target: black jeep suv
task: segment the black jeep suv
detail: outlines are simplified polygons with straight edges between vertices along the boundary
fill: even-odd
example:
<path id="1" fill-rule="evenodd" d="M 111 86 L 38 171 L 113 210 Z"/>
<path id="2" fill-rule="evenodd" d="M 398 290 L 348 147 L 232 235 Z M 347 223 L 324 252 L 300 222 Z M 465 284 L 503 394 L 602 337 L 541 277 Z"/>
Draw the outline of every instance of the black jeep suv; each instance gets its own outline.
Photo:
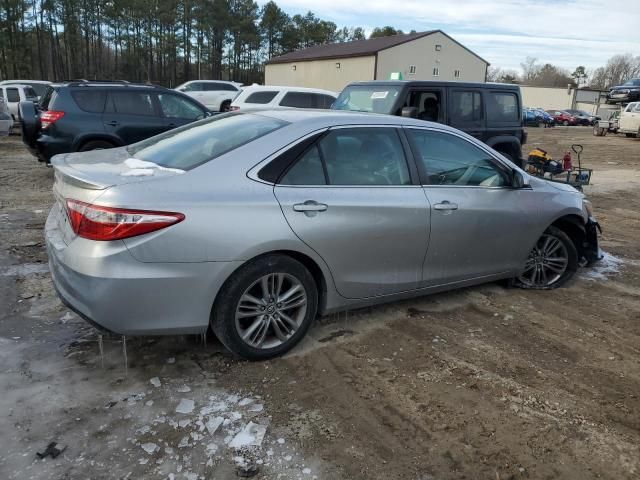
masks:
<path id="1" fill-rule="evenodd" d="M 443 123 L 463 131 L 479 139 L 504 155 L 518 165 L 522 166 L 521 146 L 526 143 L 527 135 L 523 127 L 522 108 L 522 100 L 519 86 L 507 84 L 417 81 L 372 81 L 370 82 L 358 82 L 347 85 L 333 104 L 331 109 L 371 112 L 414 117 L 428 121 Z"/>
<path id="2" fill-rule="evenodd" d="M 131 144 L 171 129 L 211 115 L 205 106 L 182 93 L 162 87 L 124 82 L 101 82 L 73 81 L 50 86 L 42 98 L 39 105 L 26 101 L 20 102 L 20 113 L 22 121 L 23 141 L 38 160 L 48 162 L 53 155 L 64 153 L 116 147 Z"/>
<path id="3" fill-rule="evenodd" d="M 640 78 L 634 78 L 636 79 L 631 79 L 621 85 L 612 87 L 607 94 L 607 104 L 628 103 L 640 100 Z"/>

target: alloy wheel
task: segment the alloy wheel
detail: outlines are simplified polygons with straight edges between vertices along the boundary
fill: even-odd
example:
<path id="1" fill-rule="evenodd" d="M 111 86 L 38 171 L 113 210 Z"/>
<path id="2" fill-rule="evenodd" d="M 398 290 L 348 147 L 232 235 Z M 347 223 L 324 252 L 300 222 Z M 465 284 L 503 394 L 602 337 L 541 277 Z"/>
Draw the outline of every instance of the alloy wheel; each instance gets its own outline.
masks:
<path id="1" fill-rule="evenodd" d="M 555 283 L 563 276 L 569 265 L 569 254 L 566 247 L 561 239 L 553 235 L 547 233 L 542 235 L 530 253 L 527 259 L 523 273 L 517 278 L 524 286 L 539 288 L 550 287 Z"/>
<path id="2" fill-rule="evenodd" d="M 301 282 L 292 275 L 284 273 L 271 273 L 261 277 L 248 287 L 241 297 L 236 308 L 235 319 L 235 327 L 241 338 L 248 346 L 259 349 L 270 349 L 281 345 L 292 338 L 303 322 L 307 311 L 307 293 Z"/>

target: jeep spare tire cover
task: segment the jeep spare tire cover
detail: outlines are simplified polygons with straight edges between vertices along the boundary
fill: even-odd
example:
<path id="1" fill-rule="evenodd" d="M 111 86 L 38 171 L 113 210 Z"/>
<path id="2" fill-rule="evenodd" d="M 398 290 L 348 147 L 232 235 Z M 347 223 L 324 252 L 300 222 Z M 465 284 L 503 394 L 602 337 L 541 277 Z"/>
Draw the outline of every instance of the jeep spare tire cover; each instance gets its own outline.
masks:
<path id="1" fill-rule="evenodd" d="M 38 125 L 36 108 L 34 102 L 30 101 L 21 101 L 19 104 L 19 114 L 21 119 L 22 137 L 23 141 L 27 146 L 34 147 L 37 139 L 37 127 Z"/>

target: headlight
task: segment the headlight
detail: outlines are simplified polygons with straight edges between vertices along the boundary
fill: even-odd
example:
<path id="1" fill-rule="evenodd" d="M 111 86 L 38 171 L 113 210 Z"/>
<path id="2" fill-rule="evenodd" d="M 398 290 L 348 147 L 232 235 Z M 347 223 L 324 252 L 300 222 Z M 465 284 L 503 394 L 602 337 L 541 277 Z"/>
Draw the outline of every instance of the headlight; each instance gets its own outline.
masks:
<path id="1" fill-rule="evenodd" d="M 587 213 L 587 214 L 589 217 L 593 217 L 594 216 L 593 211 L 593 207 L 591 202 L 585 198 L 583 200 L 583 207 Z"/>

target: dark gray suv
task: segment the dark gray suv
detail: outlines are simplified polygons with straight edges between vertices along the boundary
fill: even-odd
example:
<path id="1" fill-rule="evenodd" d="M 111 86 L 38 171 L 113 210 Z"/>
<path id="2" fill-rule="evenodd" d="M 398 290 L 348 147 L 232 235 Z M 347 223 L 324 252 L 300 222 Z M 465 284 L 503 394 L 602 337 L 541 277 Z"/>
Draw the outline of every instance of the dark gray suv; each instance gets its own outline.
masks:
<path id="1" fill-rule="evenodd" d="M 446 124 L 470 134 L 501 153 L 518 165 L 522 166 L 521 146 L 526 143 L 527 135 L 523 126 L 521 93 L 519 86 L 508 84 L 417 81 L 372 81 L 352 83 L 347 85 L 333 105 L 331 109 L 371 112 L 406 116 Z"/>
<path id="2" fill-rule="evenodd" d="M 206 117 L 211 114 L 204 105 L 182 93 L 159 86 L 121 82 L 99 82 L 75 81 L 52 85 L 46 92 L 38 105 L 32 102 L 20 102 L 20 110 L 23 132 L 23 142 L 40 161 L 48 162 L 56 154 L 118 147 L 134 143 L 166 131 Z"/>

